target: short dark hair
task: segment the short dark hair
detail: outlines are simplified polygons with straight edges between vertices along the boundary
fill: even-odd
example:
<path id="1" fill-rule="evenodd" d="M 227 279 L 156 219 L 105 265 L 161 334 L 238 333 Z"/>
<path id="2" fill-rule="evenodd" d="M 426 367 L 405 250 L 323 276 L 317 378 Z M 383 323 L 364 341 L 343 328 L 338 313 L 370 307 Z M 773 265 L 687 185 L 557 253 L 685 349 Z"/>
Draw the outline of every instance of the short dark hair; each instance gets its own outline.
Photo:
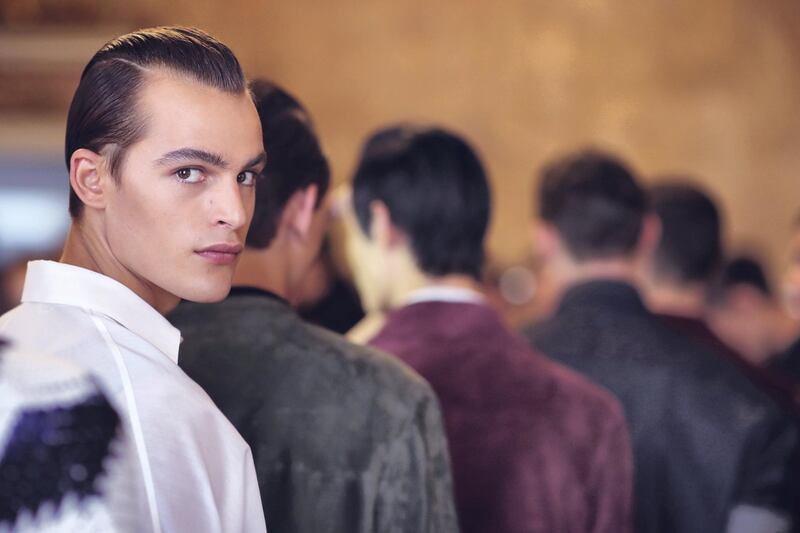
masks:
<path id="1" fill-rule="evenodd" d="M 724 291 L 736 285 L 746 285 L 754 288 L 768 297 L 772 297 L 773 290 L 763 268 L 758 259 L 748 256 L 736 256 L 728 261 L 722 269 L 719 278 L 720 289 Z"/>
<path id="2" fill-rule="evenodd" d="M 622 161 L 609 154 L 595 150 L 582 150 L 559 159 L 545 166 L 541 172 L 538 194 L 540 217 L 556 228 L 571 255 L 577 260 L 603 259 L 630 255 L 636 248 L 648 208 L 646 192 L 638 185 L 635 175 Z"/>
<path id="3" fill-rule="evenodd" d="M 295 192 L 316 184 L 318 189 L 317 208 L 321 203 L 329 187 L 330 177 L 329 165 L 320 145 L 310 117 L 305 108 L 291 95 L 271 81 L 261 79 L 252 81 L 251 88 L 261 122 L 264 146 L 267 154 L 267 162 L 256 190 L 255 210 L 246 241 L 247 245 L 256 248 L 265 248 L 271 243 L 276 234 L 281 214 L 287 202 Z"/>
<path id="4" fill-rule="evenodd" d="M 372 202 L 378 200 L 386 204 L 393 223 L 406 233 L 419 268 L 429 275 L 465 274 L 480 280 L 484 259 L 484 239 L 490 215 L 490 191 L 485 172 L 478 155 L 464 139 L 454 133 L 435 127 L 425 128 L 406 125 L 387 128 L 374 133 L 366 142 L 353 179 L 353 204 L 361 229 L 369 236 Z"/>
<path id="5" fill-rule="evenodd" d="M 651 187 L 651 205 L 661 221 L 661 237 L 655 252 L 654 268 L 656 275 L 681 283 L 709 283 L 716 275 L 722 261 L 721 222 L 719 211 L 710 195 L 697 186 L 693 185 L 686 180 L 673 180 Z"/>
<path id="6" fill-rule="evenodd" d="M 240 64 L 229 48 L 201 30 L 181 27 L 158 27 L 136 31 L 110 41 L 95 54 L 84 69 L 69 110 L 66 129 L 65 150 L 66 165 L 69 170 L 71 156 L 77 149 L 84 148 L 97 152 L 110 145 L 110 174 L 116 178 L 127 148 L 140 139 L 146 126 L 145 118 L 137 113 L 137 97 L 145 79 L 147 68 L 161 68 L 171 70 L 190 77 L 203 84 L 234 94 L 246 91 L 246 83 Z M 73 218 L 79 216 L 83 204 L 71 188 L 68 210 Z"/>

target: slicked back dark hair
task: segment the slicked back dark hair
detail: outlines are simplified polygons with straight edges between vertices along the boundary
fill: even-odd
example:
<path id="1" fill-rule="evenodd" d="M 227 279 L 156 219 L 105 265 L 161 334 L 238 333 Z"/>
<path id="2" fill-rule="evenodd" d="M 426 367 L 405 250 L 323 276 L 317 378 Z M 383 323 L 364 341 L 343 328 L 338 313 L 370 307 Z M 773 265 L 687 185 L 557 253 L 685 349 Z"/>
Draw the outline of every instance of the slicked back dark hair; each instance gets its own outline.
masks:
<path id="1" fill-rule="evenodd" d="M 267 163 L 256 191 L 255 210 L 246 241 L 247 245 L 256 248 L 266 248 L 275 237 L 281 215 L 288 201 L 295 192 L 316 185 L 318 189 L 317 207 L 320 205 L 329 187 L 330 177 L 329 165 L 321 147 L 310 118 L 304 107 L 292 96 L 271 81 L 261 79 L 252 82 L 251 87 L 261 121 L 264 147 L 267 154 Z"/>
<path id="2" fill-rule="evenodd" d="M 68 170 L 71 157 L 75 150 L 85 148 L 98 153 L 108 146 L 110 174 L 118 179 L 118 172 L 123 161 L 126 149 L 141 138 L 146 127 L 146 120 L 137 110 L 137 98 L 150 69 L 165 69 L 190 78 L 200 83 L 232 94 L 241 93 L 246 90 L 246 82 L 240 64 L 229 48 L 201 30 L 181 27 L 158 27 L 136 31 L 112 40 L 95 54 L 84 69 L 68 113 L 65 144 L 65 157 Z M 74 218 L 79 216 L 83 204 L 71 189 L 69 204 L 70 215 Z"/>
<path id="3" fill-rule="evenodd" d="M 685 179 L 677 180 L 673 179 L 651 188 L 651 203 L 662 224 L 661 237 L 655 253 L 655 271 L 658 276 L 680 283 L 710 283 L 718 273 L 722 260 L 721 221 L 719 212 L 712 198 L 698 186 L 693 185 Z"/>
<path id="4" fill-rule="evenodd" d="M 631 256 L 636 248 L 648 208 L 646 192 L 638 185 L 635 175 L 622 161 L 609 154 L 594 150 L 583 150 L 554 161 L 543 168 L 538 191 L 539 212 L 542 219 L 556 228 L 569 252 L 575 260 L 581 261 Z"/>
<path id="5" fill-rule="evenodd" d="M 407 234 L 414 256 L 421 271 L 432 276 L 464 274 L 480 280 L 484 259 L 484 240 L 490 216 L 490 192 L 485 171 L 477 154 L 464 139 L 455 134 L 440 128 L 416 128 L 412 126 L 394 126 L 374 133 L 366 142 L 353 180 L 353 200 L 355 212 L 362 230 L 369 236 L 372 202 L 378 200 L 387 206 L 392 222 Z"/>

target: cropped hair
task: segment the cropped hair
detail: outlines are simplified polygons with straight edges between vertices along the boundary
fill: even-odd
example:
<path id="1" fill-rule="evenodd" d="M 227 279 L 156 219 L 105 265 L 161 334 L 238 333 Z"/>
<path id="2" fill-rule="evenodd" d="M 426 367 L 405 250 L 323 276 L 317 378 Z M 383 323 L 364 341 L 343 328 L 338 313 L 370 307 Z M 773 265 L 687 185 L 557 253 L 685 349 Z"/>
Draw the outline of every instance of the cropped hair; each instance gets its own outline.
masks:
<path id="1" fill-rule="evenodd" d="M 393 224 L 406 234 L 419 269 L 430 276 L 464 274 L 480 280 L 484 259 L 484 240 L 490 216 L 490 191 L 483 165 L 474 149 L 459 135 L 438 127 L 417 127 L 406 125 L 386 128 L 375 133 L 365 143 L 353 180 L 353 205 L 362 231 L 369 236 L 372 215 L 371 206 L 375 200 L 386 204 Z"/>
<path id="2" fill-rule="evenodd" d="M 281 215 L 288 201 L 295 192 L 306 189 L 313 185 L 317 185 L 318 193 L 316 208 L 320 205 L 329 188 L 330 170 L 310 117 L 304 107 L 293 96 L 271 81 L 259 79 L 250 84 L 261 122 L 264 148 L 267 154 L 267 162 L 256 190 L 255 210 L 246 241 L 247 246 L 258 248 L 266 248 L 276 235 Z"/>
<path id="3" fill-rule="evenodd" d="M 738 255 L 728 260 L 723 266 L 709 294 L 710 304 L 721 304 L 725 302 L 730 290 L 738 286 L 748 286 L 758 291 L 766 298 L 772 299 L 775 295 L 770 282 L 760 262 L 756 257 L 745 255 Z"/>
<path id="4" fill-rule="evenodd" d="M 141 138 L 146 128 L 146 119 L 139 111 L 138 96 L 146 80 L 148 70 L 157 68 L 175 72 L 203 84 L 232 94 L 241 93 L 246 90 L 246 82 L 240 64 L 229 48 L 201 30 L 182 27 L 156 27 L 127 34 L 108 42 L 91 59 L 84 70 L 70 106 L 67 121 L 65 144 L 65 155 L 68 171 L 72 154 L 78 149 L 85 148 L 98 153 L 107 148 L 110 173 L 116 180 L 127 149 Z M 79 217 L 83 204 L 72 189 L 69 201 L 69 211 L 73 218 Z"/>
<path id="5" fill-rule="evenodd" d="M 542 219 L 555 227 L 571 256 L 579 261 L 630 256 L 636 248 L 648 209 L 647 195 L 639 185 L 635 176 L 625 163 L 610 154 L 594 150 L 583 150 L 566 156 L 546 165 L 541 172 L 538 193 L 539 212 Z"/>
<path id="6" fill-rule="evenodd" d="M 723 254 L 721 234 L 721 219 L 719 211 L 710 195 L 697 186 L 684 179 L 671 179 L 651 188 L 651 206 L 661 222 L 661 236 L 655 252 L 654 268 L 657 276 L 679 283 L 697 283 L 708 284 L 716 277 L 722 262 Z"/>

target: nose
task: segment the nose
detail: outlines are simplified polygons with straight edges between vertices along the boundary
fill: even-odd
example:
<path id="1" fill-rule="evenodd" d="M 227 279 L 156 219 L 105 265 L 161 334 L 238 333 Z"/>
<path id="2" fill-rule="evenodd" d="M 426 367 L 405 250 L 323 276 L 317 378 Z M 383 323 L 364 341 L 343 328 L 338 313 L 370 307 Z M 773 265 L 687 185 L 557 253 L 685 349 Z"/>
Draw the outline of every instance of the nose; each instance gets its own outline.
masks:
<path id="1" fill-rule="evenodd" d="M 249 213 L 252 209 L 251 202 L 248 202 L 242 187 L 237 183 L 235 178 L 227 178 L 225 179 L 218 179 L 215 187 L 210 190 L 209 204 L 211 209 L 212 219 L 215 225 L 227 227 L 233 230 L 237 230 L 244 226 L 248 221 Z"/>

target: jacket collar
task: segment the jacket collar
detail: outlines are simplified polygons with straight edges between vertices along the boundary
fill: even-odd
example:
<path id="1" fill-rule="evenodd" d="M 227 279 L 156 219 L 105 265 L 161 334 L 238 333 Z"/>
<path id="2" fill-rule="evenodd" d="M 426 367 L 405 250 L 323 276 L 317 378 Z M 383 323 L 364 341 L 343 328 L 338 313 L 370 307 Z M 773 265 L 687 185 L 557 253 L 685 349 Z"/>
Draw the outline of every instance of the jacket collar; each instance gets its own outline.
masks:
<path id="1" fill-rule="evenodd" d="M 620 311 L 638 314 L 647 314 L 648 312 L 637 291 L 633 285 L 623 281 L 608 279 L 598 279 L 577 284 L 569 288 L 565 293 L 558 307 L 558 313 L 567 312 L 586 307 L 598 307 L 609 308 Z"/>
<path id="2" fill-rule="evenodd" d="M 282 304 L 288 307 L 291 307 L 288 301 L 283 297 L 271 291 L 252 286 L 233 286 L 229 294 L 229 298 L 232 297 L 249 296 L 263 298 L 267 298 Z"/>

